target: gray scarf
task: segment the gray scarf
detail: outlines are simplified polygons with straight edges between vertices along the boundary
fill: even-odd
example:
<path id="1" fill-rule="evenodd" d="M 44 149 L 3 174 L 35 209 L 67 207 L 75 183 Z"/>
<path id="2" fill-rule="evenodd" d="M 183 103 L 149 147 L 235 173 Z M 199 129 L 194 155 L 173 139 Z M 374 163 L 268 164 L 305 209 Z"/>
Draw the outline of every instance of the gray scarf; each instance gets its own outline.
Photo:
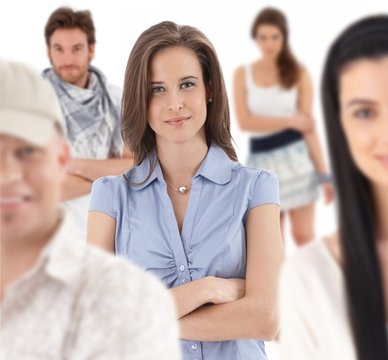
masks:
<path id="1" fill-rule="evenodd" d="M 43 77 L 47 78 L 53 85 L 60 101 L 66 122 L 66 135 L 72 146 L 72 156 L 80 158 L 102 159 L 114 156 L 119 156 L 122 149 L 122 142 L 120 134 L 120 118 L 119 99 L 112 94 L 109 88 L 105 77 L 99 69 L 89 65 L 89 85 L 87 89 L 81 88 L 68 83 L 60 79 L 52 68 L 44 70 Z"/>

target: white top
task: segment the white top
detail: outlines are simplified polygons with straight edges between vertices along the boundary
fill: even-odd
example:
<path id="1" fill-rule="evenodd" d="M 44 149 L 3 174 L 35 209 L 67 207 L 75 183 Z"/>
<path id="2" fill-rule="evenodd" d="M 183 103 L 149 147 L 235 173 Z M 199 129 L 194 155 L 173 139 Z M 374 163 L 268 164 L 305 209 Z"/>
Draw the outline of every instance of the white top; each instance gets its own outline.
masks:
<path id="1" fill-rule="evenodd" d="M 323 241 L 315 241 L 301 248 L 287 260 L 282 270 L 280 294 L 281 308 L 280 355 L 280 360 L 356 360 L 356 356 L 347 311 L 344 277 L 340 267 L 335 260 L 326 245 Z"/>
<path id="2" fill-rule="evenodd" d="M 6 293 L 1 305 L 1 336 L 0 359 L 9 360 L 18 359 L 60 359 L 64 360 L 109 359 L 117 360 L 128 359 L 144 360 L 179 359 L 178 333 L 173 303 L 168 293 L 156 279 L 135 267 L 126 260 L 118 258 L 90 245 L 83 245 L 74 237 L 74 228 L 66 217 L 57 233 L 43 251 L 34 267 L 6 289 Z"/>
<path id="3" fill-rule="evenodd" d="M 262 87 L 255 84 L 252 72 L 252 65 L 247 65 L 245 69 L 247 100 L 247 106 L 249 111 L 253 116 L 278 117 L 289 117 L 294 116 L 297 112 L 298 93 L 296 86 L 289 89 L 283 88 L 280 84 L 267 87 Z M 262 132 L 260 133 L 254 133 L 254 137 L 261 137 L 270 135 L 277 132 Z"/>

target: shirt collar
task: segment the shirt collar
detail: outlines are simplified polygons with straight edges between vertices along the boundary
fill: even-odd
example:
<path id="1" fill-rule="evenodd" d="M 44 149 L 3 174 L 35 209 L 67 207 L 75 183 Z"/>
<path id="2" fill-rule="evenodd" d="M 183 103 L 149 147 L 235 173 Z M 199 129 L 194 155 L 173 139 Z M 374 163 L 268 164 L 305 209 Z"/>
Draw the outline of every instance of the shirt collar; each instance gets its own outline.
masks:
<path id="1" fill-rule="evenodd" d="M 195 177 L 200 176 L 204 177 L 213 182 L 221 185 L 228 183 L 231 179 L 234 162 L 230 159 L 221 147 L 213 143 L 210 147 L 200 167 L 194 176 Z M 156 155 L 156 151 L 154 149 L 149 156 L 143 160 L 141 164 L 130 170 L 126 175 L 127 179 L 132 183 L 140 184 L 138 185 L 133 185 L 133 190 L 140 190 L 146 187 L 156 179 L 165 183 L 159 162 Z M 148 179 L 144 181 L 147 177 L 148 173 L 153 164 L 155 165 Z"/>
<path id="2" fill-rule="evenodd" d="M 205 158 L 202 163 L 200 167 L 194 177 L 201 175 L 214 183 L 222 185 L 228 183 L 231 179 L 234 162 L 230 159 L 222 148 L 216 144 L 212 143 Z"/>
<path id="3" fill-rule="evenodd" d="M 126 179 L 130 181 L 133 189 L 136 190 L 140 190 L 146 187 L 150 184 L 156 179 L 160 181 L 164 182 L 164 180 L 160 165 L 156 155 L 156 151 L 154 148 L 149 155 L 137 166 L 129 170 L 125 175 Z M 151 168 L 153 170 L 148 178 L 148 176 Z"/>
<path id="4" fill-rule="evenodd" d="M 20 295 L 20 289 L 27 288 L 43 275 L 47 276 L 54 280 L 66 285 L 71 285 L 80 274 L 80 267 L 82 263 L 82 257 L 86 246 L 80 242 L 85 239 L 79 239 L 68 215 L 62 212 L 62 220 L 56 232 L 43 249 L 33 267 L 14 282 L 7 287 L 5 296 L 9 299 Z"/>

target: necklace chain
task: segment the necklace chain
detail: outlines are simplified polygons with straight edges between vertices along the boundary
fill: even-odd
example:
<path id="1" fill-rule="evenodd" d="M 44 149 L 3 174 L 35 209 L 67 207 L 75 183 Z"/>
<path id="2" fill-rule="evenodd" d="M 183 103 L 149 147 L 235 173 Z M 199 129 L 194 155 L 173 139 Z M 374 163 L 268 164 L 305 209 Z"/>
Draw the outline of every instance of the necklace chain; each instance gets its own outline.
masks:
<path id="1" fill-rule="evenodd" d="M 186 194 L 191 188 L 191 186 L 186 186 L 188 187 L 181 185 L 183 186 L 178 186 L 178 188 L 173 187 L 173 186 L 166 182 L 167 186 L 168 186 L 174 190 L 181 194 Z"/>

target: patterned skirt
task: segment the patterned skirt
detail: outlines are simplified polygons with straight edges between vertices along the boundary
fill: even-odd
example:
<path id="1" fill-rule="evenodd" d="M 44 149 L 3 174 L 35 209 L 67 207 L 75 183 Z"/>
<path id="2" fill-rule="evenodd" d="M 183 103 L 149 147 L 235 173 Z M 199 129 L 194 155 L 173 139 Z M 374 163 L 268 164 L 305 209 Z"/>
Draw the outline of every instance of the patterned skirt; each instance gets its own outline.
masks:
<path id="1" fill-rule="evenodd" d="M 311 159 L 306 145 L 303 139 L 301 139 L 272 150 L 259 152 L 254 152 L 249 155 L 247 162 L 247 166 L 255 168 L 262 168 L 274 171 L 277 175 L 279 180 L 280 200 L 280 206 L 282 212 L 304 206 L 313 202 L 317 199 L 319 194 L 318 187 L 318 181 L 316 171 Z"/>

